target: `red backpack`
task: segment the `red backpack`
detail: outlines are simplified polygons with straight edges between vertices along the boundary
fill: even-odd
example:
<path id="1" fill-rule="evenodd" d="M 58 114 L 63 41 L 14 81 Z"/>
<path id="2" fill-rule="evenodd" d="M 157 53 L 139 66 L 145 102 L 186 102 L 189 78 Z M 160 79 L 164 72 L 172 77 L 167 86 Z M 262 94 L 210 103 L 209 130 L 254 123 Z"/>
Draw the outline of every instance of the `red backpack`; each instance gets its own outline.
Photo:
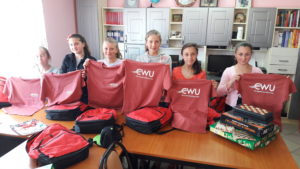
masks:
<path id="1" fill-rule="evenodd" d="M 8 101 L 8 97 L 3 93 L 4 91 L 4 87 L 6 82 L 6 78 L 5 77 L 1 77 L 0 75 L 0 108 L 11 106 L 11 105 Z"/>
<path id="2" fill-rule="evenodd" d="M 55 169 L 61 168 L 65 168 L 71 165 L 81 161 L 87 158 L 89 154 L 89 148 L 93 143 L 87 140 L 82 136 L 73 131 L 70 130 L 59 124 L 52 124 L 42 131 L 38 133 L 31 136 L 28 140 L 26 144 L 26 150 L 31 158 L 36 160 L 39 166 L 48 164 L 52 163 Z"/>
<path id="3" fill-rule="evenodd" d="M 103 128 L 107 126 L 111 126 L 114 124 L 117 117 L 117 113 L 116 110 L 112 109 L 100 108 L 96 108 L 98 109 L 94 109 L 86 111 L 76 118 L 75 122 L 74 131 L 78 132 L 79 133 L 100 133 Z"/>
<path id="4" fill-rule="evenodd" d="M 126 115 L 126 125 L 131 128 L 139 132 L 143 133 L 148 134 L 156 132 L 161 128 L 168 124 L 171 120 L 172 116 L 172 112 L 169 108 L 159 107 L 144 107 L 146 108 L 139 109 L 135 111 L 131 112 Z"/>

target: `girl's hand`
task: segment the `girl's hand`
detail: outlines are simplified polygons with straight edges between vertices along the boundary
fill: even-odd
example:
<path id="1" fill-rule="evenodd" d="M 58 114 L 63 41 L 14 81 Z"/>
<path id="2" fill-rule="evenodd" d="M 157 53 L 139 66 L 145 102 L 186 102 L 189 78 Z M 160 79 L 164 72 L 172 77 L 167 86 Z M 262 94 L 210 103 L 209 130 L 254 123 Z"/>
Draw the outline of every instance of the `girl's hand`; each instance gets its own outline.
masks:
<path id="1" fill-rule="evenodd" d="M 91 60 L 87 58 L 83 64 L 84 69 L 86 69 L 86 68 L 89 64 L 89 60 Z"/>
<path id="2" fill-rule="evenodd" d="M 218 82 L 214 80 L 210 80 L 212 81 L 213 88 L 217 89 L 218 83 Z"/>
<path id="3" fill-rule="evenodd" d="M 232 87 L 235 81 L 239 81 L 240 79 L 240 74 L 236 74 L 228 83 L 227 85 L 227 89 L 228 89 Z"/>
<path id="4" fill-rule="evenodd" d="M 84 70 L 81 70 L 81 75 L 84 80 L 87 76 L 87 74 L 86 69 L 82 69 Z"/>

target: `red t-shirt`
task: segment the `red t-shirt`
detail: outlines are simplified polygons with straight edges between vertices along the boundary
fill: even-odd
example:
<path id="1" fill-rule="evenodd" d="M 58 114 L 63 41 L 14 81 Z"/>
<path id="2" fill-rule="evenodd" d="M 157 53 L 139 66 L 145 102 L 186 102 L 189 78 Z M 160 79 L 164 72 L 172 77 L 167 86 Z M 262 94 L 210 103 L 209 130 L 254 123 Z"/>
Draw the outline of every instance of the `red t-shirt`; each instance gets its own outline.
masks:
<path id="1" fill-rule="evenodd" d="M 166 101 L 170 103 L 170 107 L 173 113 L 174 113 L 173 118 L 172 125 L 173 127 L 191 132 L 201 133 L 205 133 L 206 129 L 208 109 L 208 105 L 210 98 L 216 95 L 215 89 L 214 89 L 210 80 L 193 80 L 189 81 L 183 80 L 177 80 L 173 82 L 172 87 L 168 92 Z"/>
<path id="2" fill-rule="evenodd" d="M 12 77 L 7 79 L 4 89 L 4 93 L 8 96 L 9 101 L 12 105 L 11 107 L 3 108 L 4 111 L 9 114 L 26 115 L 30 116 L 31 115 L 43 108 L 44 104 L 43 103 L 40 99 L 40 95 L 41 83 L 39 78 L 37 79 L 27 79 Z"/>
<path id="3" fill-rule="evenodd" d="M 243 104 L 251 105 L 263 108 L 273 113 L 274 123 L 281 126 L 281 113 L 283 106 L 284 102 L 288 100 L 290 93 L 296 92 L 296 88 L 294 84 L 290 78 L 286 76 L 275 74 L 266 74 L 250 73 L 248 74 L 243 74 L 240 79 L 240 80 L 235 83 L 236 88 L 241 95 Z"/>
<path id="4" fill-rule="evenodd" d="M 173 70 L 172 75 L 172 79 L 175 80 L 191 80 L 202 79 L 206 79 L 206 75 L 205 71 L 201 71 L 201 72 L 195 75 L 191 78 L 188 79 L 187 77 L 186 79 L 182 73 L 182 66 L 179 67 L 175 67 Z"/>
<path id="5" fill-rule="evenodd" d="M 148 63 L 138 62 L 131 60 L 125 60 L 123 63 L 125 73 L 124 86 L 124 98 L 122 112 L 128 113 L 142 107 L 153 106 L 158 106 L 160 100 L 163 92 L 163 89 L 168 90 L 171 86 L 171 82 L 170 69 L 169 65 L 158 63 Z"/>
<path id="6" fill-rule="evenodd" d="M 97 108 L 99 107 L 110 108 L 122 108 L 123 100 L 123 82 L 124 76 L 122 71 L 119 70 L 123 68 L 120 65 L 111 67 L 107 67 L 103 62 L 98 62 L 90 60 L 88 68 L 87 66 L 87 75 L 88 101 L 89 105 L 90 105 Z"/>
<path id="7" fill-rule="evenodd" d="M 81 72 L 82 71 L 78 70 L 76 71 L 70 72 L 63 74 L 57 74 L 51 73 L 45 74 L 42 80 L 41 100 L 46 100 L 47 98 L 47 105 L 50 106 L 57 104 L 67 104 L 79 101 L 82 95 L 82 83 Z"/>

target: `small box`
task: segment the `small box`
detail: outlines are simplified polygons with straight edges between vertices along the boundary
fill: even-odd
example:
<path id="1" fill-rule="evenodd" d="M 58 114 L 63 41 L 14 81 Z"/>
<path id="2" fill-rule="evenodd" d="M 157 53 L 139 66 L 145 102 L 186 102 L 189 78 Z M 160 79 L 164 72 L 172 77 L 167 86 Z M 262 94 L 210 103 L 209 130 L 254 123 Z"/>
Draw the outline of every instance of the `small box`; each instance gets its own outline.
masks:
<path id="1" fill-rule="evenodd" d="M 265 109 L 257 107 L 250 105 L 244 104 L 240 104 L 242 105 L 238 105 L 235 107 L 233 107 L 233 113 L 244 118 L 244 122 L 247 119 L 259 122 L 260 123 L 268 124 L 269 123 L 273 121 L 273 113 L 268 111 Z"/>
<path id="2" fill-rule="evenodd" d="M 231 125 L 238 129 L 243 130 L 250 134 L 260 137 L 263 137 L 274 130 L 274 125 L 273 123 L 265 124 L 256 122 L 248 119 L 249 120 L 244 121 L 244 119 L 240 116 L 236 114 L 234 114 L 231 110 L 230 112 L 226 112 L 222 114 L 220 119 L 223 123 Z"/>
<path id="3" fill-rule="evenodd" d="M 280 132 L 278 127 L 264 137 L 263 138 L 251 135 L 242 130 L 236 129 L 232 126 L 224 124 L 219 121 L 211 125 L 210 126 L 210 131 L 229 140 L 247 148 L 253 150 L 257 148 L 261 148 L 267 146 L 271 141 L 275 140 L 276 136 L 276 133 Z"/>

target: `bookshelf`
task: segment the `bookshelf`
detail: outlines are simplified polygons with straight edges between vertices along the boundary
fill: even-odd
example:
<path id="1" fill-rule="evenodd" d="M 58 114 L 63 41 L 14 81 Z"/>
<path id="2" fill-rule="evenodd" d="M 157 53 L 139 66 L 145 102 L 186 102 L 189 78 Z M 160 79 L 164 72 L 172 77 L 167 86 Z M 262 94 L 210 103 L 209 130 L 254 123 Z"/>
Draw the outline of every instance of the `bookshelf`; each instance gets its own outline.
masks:
<path id="1" fill-rule="evenodd" d="M 102 28 L 103 32 L 103 37 L 111 37 L 118 41 L 119 43 L 123 43 L 124 41 L 124 33 L 123 14 L 123 8 L 110 8 L 104 7 L 106 8 L 102 8 L 103 23 Z"/>
<path id="2" fill-rule="evenodd" d="M 249 8 L 247 7 L 236 7 L 235 9 L 234 7 L 234 12 L 233 25 L 231 41 L 233 45 L 233 46 L 237 43 L 244 41 L 246 41 L 247 30 L 248 22 L 248 18 Z M 242 31 L 242 33 L 239 33 L 239 31 Z"/>
<path id="3" fill-rule="evenodd" d="M 273 43 L 273 47 L 294 48 L 299 48 L 300 46 L 300 8 L 278 8 L 276 14 L 276 19 L 274 31 Z"/>
<path id="4" fill-rule="evenodd" d="M 170 23 L 169 40 L 169 46 L 172 47 L 181 47 L 182 45 L 183 39 L 182 35 L 183 15 L 183 9 L 181 8 L 170 8 Z"/>

